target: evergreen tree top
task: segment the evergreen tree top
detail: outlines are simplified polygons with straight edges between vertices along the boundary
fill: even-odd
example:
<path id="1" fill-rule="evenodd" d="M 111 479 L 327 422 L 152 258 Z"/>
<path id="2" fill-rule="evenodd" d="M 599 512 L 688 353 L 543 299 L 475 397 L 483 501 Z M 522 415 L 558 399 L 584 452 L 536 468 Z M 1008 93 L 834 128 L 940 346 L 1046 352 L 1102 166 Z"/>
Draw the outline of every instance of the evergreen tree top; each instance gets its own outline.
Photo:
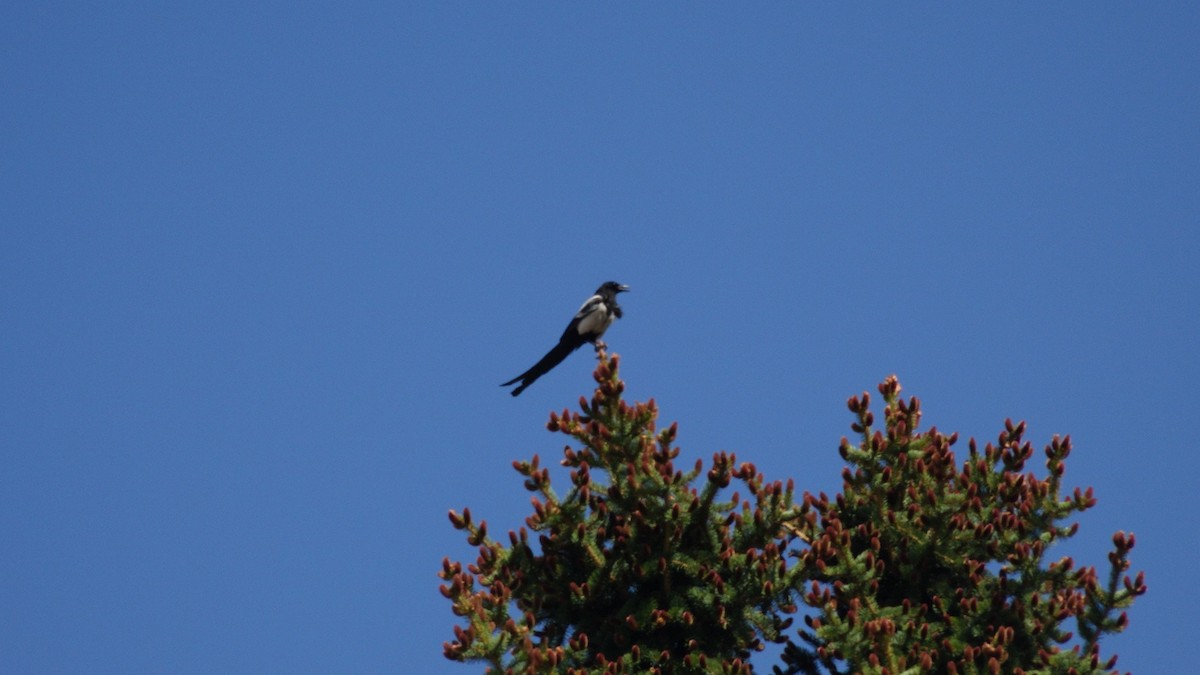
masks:
<path id="1" fill-rule="evenodd" d="M 979 449 L 973 439 L 961 463 L 953 449 L 958 439 L 934 428 L 919 433 L 920 401 L 900 398 L 900 384 L 893 375 L 880 384 L 884 424 L 877 429 L 867 393 L 849 400 L 857 442 L 842 438 L 843 490 L 833 497 L 803 493 L 797 501 L 793 480 L 768 480 L 753 465 L 725 452 L 714 453 L 707 471 L 699 458 L 687 468 L 678 467 L 677 424 L 658 430 L 656 402 L 626 403 L 618 356 L 600 352 L 592 398 L 580 397 L 579 410 L 550 414 L 547 428 L 571 438 L 560 463 L 569 469 L 569 484 L 558 493 L 539 457 L 513 463 L 532 496 L 533 513 L 501 543 L 466 509 L 449 517 L 480 553 L 472 565 L 443 561 L 441 590 L 463 621 L 444 648 L 449 660 L 485 662 L 496 673 L 751 673 L 751 656 L 772 642 L 783 646 L 778 673 L 1098 673 L 1111 671 L 1117 658 L 1101 659 L 1099 638 L 1125 629 L 1127 608 L 1146 588 L 1143 575 L 1126 576 L 1134 536 L 1116 533 L 1107 576 L 1067 558 L 1047 560 L 1050 546 L 1075 534 L 1078 525 L 1063 522 L 1097 503 L 1090 488 L 1064 494 L 1062 480 L 1071 439 L 1055 437 L 1045 449 L 1046 477 L 1024 470 L 1035 454 L 1022 423 L 1007 421 L 996 442 Z"/>

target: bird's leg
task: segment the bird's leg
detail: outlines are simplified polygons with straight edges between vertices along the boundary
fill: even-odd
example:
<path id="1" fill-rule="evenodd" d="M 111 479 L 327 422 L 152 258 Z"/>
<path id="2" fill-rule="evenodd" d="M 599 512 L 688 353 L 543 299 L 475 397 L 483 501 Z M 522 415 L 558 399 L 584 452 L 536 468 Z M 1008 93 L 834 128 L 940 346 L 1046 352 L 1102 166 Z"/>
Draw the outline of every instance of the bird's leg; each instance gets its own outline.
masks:
<path id="1" fill-rule="evenodd" d="M 596 339 L 593 343 L 595 351 L 598 354 L 606 350 L 607 348 L 606 344 L 602 340 Z"/>

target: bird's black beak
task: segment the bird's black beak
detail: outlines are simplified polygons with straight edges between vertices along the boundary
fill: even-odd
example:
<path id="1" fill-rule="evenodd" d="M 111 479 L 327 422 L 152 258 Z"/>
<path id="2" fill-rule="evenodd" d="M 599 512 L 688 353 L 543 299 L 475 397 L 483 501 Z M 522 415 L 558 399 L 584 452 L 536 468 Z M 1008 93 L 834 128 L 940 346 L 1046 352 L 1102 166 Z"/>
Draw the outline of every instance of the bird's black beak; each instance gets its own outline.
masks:
<path id="1" fill-rule="evenodd" d="M 617 292 L 627 292 L 631 290 L 629 286 L 625 285 L 619 285 L 617 288 Z"/>

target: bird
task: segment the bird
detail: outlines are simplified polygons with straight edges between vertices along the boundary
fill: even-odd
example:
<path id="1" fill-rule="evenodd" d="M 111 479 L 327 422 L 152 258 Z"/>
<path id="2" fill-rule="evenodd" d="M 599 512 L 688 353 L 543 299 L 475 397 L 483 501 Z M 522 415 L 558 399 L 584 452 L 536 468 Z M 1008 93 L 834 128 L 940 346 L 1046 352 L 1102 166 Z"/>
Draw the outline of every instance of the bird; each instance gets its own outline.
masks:
<path id="1" fill-rule="evenodd" d="M 539 378 L 555 367 L 569 355 L 585 343 L 592 343 L 598 350 L 606 346 L 599 340 L 615 319 L 623 317 L 622 311 L 616 300 L 617 294 L 631 290 L 628 286 L 609 280 L 603 284 L 585 301 L 564 331 L 558 343 L 536 363 L 525 372 L 500 386 L 509 386 L 520 381 L 519 385 L 510 392 L 513 397 L 517 396 Z"/>

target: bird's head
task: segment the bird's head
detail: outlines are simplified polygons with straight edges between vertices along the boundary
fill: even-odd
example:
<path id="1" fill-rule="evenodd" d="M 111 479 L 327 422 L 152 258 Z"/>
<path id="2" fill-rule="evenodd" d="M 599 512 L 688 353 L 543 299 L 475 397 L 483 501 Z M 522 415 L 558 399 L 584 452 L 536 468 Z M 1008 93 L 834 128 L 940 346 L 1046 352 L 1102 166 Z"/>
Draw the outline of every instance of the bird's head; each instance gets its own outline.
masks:
<path id="1" fill-rule="evenodd" d="M 622 292 L 627 292 L 631 289 L 627 286 L 614 281 L 607 281 L 597 290 L 597 295 L 606 292 L 616 295 L 615 294 Z"/>

